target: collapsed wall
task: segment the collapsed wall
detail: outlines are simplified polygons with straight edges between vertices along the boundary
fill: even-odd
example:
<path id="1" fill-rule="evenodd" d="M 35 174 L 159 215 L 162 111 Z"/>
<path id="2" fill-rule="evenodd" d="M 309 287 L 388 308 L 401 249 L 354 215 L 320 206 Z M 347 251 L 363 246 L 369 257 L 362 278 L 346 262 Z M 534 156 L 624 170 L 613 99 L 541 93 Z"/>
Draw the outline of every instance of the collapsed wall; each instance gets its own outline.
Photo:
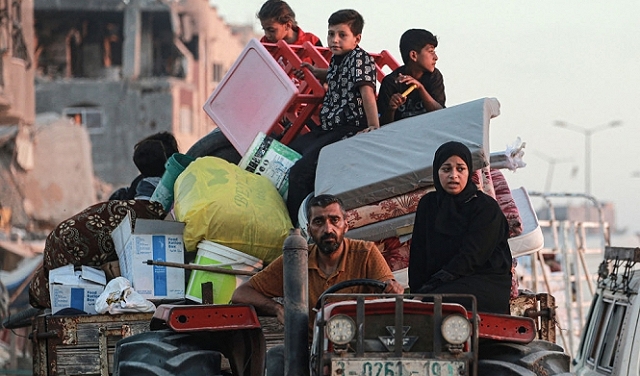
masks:
<path id="1" fill-rule="evenodd" d="M 96 196 L 91 155 L 91 146 L 86 129 L 71 124 L 65 120 L 59 119 L 54 121 L 19 130 L 15 127 L 13 134 L 9 133 L 0 149 L 0 175 L 5 183 L 0 190 L 1 204 L 4 209 L 9 208 L 11 217 L 10 224 L 28 231 L 46 230 L 97 201 Z"/>

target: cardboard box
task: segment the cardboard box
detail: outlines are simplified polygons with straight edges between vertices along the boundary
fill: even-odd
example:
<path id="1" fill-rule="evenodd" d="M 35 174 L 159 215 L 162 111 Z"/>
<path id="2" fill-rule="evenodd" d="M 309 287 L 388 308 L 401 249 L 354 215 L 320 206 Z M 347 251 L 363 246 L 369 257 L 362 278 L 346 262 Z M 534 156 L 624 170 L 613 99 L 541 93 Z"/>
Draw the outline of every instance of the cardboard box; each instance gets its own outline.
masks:
<path id="1" fill-rule="evenodd" d="M 185 224 L 181 222 L 162 220 L 137 219 L 134 224 L 129 213 L 112 233 L 112 236 L 118 256 L 121 276 L 128 279 L 131 283 L 134 290 L 148 300 L 175 299 L 184 299 L 185 293 L 185 269 L 145 264 L 148 260 L 184 263 L 184 252 L 183 233 Z"/>
<path id="2" fill-rule="evenodd" d="M 106 283 L 105 273 L 101 270 L 86 266 L 81 266 L 79 270 L 75 270 L 74 265 L 69 264 L 49 271 L 49 280 L 50 296 L 52 313 L 55 314 L 59 311 L 66 308 L 75 308 L 90 314 L 96 314 L 95 307 L 96 300 L 104 290 Z"/>
<path id="3" fill-rule="evenodd" d="M 301 155 L 287 146 L 261 132 L 258 135 L 254 140 L 249 149 L 238 164 L 240 168 L 242 168 L 250 172 L 267 177 L 274 185 L 282 197 L 286 199 L 289 185 L 288 180 L 290 168 L 301 158 Z"/>

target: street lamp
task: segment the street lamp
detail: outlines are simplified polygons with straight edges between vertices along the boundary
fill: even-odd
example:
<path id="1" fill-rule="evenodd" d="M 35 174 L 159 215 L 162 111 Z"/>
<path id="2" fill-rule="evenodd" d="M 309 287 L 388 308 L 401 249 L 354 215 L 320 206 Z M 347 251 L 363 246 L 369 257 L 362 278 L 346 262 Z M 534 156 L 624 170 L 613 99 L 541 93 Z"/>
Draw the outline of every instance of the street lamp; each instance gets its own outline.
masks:
<path id="1" fill-rule="evenodd" d="M 573 160 L 570 158 L 564 158 L 560 159 L 558 158 L 554 158 L 536 150 L 532 150 L 533 153 L 545 161 L 549 164 L 546 178 L 544 187 L 544 192 L 546 193 L 550 192 L 551 184 L 553 177 L 555 165 L 559 163 L 567 162 Z"/>
<path id="2" fill-rule="evenodd" d="M 553 125 L 582 133 L 585 137 L 585 195 L 591 195 L 591 136 L 597 132 L 622 125 L 622 121 L 616 120 L 608 123 L 590 128 L 586 128 L 565 122 L 566 121 L 555 121 Z"/>

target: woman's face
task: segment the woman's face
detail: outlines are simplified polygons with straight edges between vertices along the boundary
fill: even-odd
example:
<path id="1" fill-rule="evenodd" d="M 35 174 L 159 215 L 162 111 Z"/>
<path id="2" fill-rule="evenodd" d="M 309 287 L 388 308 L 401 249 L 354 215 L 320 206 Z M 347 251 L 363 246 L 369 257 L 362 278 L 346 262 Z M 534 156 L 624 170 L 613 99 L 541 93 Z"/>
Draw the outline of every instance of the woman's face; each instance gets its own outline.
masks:
<path id="1" fill-rule="evenodd" d="M 444 190 L 451 195 L 458 195 L 466 187 L 469 175 L 469 171 L 467 166 L 463 159 L 455 155 L 447 159 L 440 167 L 438 171 L 439 180 Z"/>

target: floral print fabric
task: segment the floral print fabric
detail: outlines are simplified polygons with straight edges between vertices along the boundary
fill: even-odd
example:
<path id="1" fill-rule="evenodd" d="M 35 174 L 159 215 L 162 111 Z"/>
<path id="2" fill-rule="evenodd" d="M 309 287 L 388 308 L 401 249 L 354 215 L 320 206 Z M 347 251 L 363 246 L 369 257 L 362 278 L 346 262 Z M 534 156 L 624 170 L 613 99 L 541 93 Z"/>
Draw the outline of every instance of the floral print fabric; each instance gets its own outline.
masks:
<path id="1" fill-rule="evenodd" d="M 111 237 L 111 233 L 129 212 L 133 218 L 161 219 L 166 215 L 161 203 L 142 200 L 112 200 L 93 205 L 79 213 L 60 223 L 48 236 L 45 242 L 43 258 L 43 264 L 36 272 L 31 282 L 29 293 L 31 306 L 42 308 L 50 308 L 50 302 L 48 277 L 49 271 L 68 264 L 100 267 L 107 263 L 118 259 L 115 250 L 115 246 Z"/>
<path id="2" fill-rule="evenodd" d="M 410 214 L 415 212 L 420 198 L 430 191 L 434 190 L 433 186 L 421 188 L 405 194 L 353 209 L 347 211 L 347 220 L 350 229 L 358 228 L 370 224 L 398 217 L 403 215 Z"/>

